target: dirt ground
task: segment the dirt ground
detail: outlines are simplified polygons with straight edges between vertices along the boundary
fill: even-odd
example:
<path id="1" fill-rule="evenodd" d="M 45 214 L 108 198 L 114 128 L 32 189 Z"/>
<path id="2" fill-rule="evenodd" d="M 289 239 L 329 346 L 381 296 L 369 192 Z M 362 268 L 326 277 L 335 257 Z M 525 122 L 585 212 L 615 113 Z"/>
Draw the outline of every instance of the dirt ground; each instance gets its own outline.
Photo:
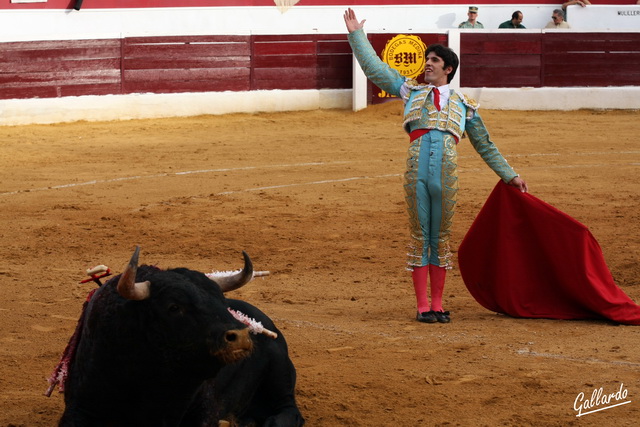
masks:
<path id="1" fill-rule="evenodd" d="M 308 426 L 633 426 L 640 417 L 640 327 L 614 325 L 604 321 L 567 321 L 516 319 L 484 310 L 468 293 L 457 268 L 449 272 L 444 307 L 452 312 L 451 325 L 416 323 L 413 290 L 404 262 L 408 231 L 401 180 L 408 140 L 401 131 L 400 105 L 393 101 L 355 113 L 348 111 L 319 111 L 267 114 L 244 114 L 156 120 L 0 127 L 0 426 L 55 426 L 64 401 L 57 391 L 49 398 L 43 396 L 49 376 L 73 331 L 84 299 L 93 284 L 79 284 L 87 268 L 103 263 L 120 273 L 137 244 L 142 246 L 141 262 L 167 267 L 185 266 L 205 272 L 240 268 L 242 249 L 250 254 L 257 269 L 273 272 L 230 295 L 253 303 L 272 316 L 286 336 L 298 374 L 298 400 Z M 500 150 L 529 183 L 531 193 L 587 225 L 599 242 L 616 283 L 635 301 L 640 301 L 640 184 L 640 122 L 637 111 L 583 111 L 566 112 L 484 111 L 483 116 Z M 452 241 L 456 247 L 498 180 L 465 140 L 460 141 L 460 194 Z M 630 403 L 578 417 L 574 405 L 582 392 L 587 400 L 601 387 L 604 395 L 623 389 Z"/>

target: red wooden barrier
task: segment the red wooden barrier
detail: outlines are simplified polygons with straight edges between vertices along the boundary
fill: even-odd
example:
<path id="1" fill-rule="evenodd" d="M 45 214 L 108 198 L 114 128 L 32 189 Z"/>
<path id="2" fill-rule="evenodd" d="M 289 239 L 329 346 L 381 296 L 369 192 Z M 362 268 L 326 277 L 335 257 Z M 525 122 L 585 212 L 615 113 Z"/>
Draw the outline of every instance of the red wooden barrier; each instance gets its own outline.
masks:
<path id="1" fill-rule="evenodd" d="M 351 49 L 347 41 L 346 35 L 342 36 L 334 36 L 328 36 L 318 37 L 317 48 L 317 65 L 318 69 L 316 89 L 348 89 L 352 88 L 352 56 Z"/>
<path id="2" fill-rule="evenodd" d="M 173 36 L 171 37 L 135 37 L 123 39 L 122 53 L 123 63 L 123 93 L 151 92 L 156 93 L 222 91 L 248 91 L 251 68 L 251 55 L 250 36 Z"/>
<path id="3" fill-rule="evenodd" d="M 281 35 L 277 36 L 201 36 L 135 37 L 123 39 L 56 41 L 13 42 L 0 44 L 0 99 L 43 98 L 86 95 L 222 91 L 242 91 L 268 89 L 348 89 L 352 87 L 352 57 L 345 35 Z M 465 32 L 461 34 L 461 61 L 460 80 L 463 87 L 621 86 L 628 85 L 640 86 L 640 33 L 504 33 Z M 374 48 L 380 53 L 394 34 L 369 34 Z M 425 43 L 448 43 L 446 34 L 418 34 Z M 374 89 L 370 88 L 370 99 L 374 103 L 384 101 Z"/>
<path id="4" fill-rule="evenodd" d="M 548 33 L 543 40 L 544 64 L 541 85 L 546 86 L 621 86 L 625 85 L 640 86 L 640 33 Z"/>
<path id="5" fill-rule="evenodd" d="M 279 89 L 316 89 L 316 62 L 317 62 L 315 37 L 311 35 L 301 35 L 293 39 L 289 36 L 253 36 L 252 44 L 253 70 L 250 88 L 254 90 Z"/>
<path id="6" fill-rule="evenodd" d="M 351 51 L 346 39 L 346 35 L 315 35 L 275 36 L 253 36 L 252 41 L 253 50 L 252 55 L 252 72 L 251 86 L 252 90 L 269 89 L 310 89 L 351 88 Z"/>
<path id="7" fill-rule="evenodd" d="M 490 33 L 461 33 L 461 39 L 460 60 L 462 65 L 459 84 L 463 87 L 506 87 L 541 86 L 542 44 L 543 33 L 534 34 L 526 33 L 522 34 L 510 33 L 506 38 L 504 34 Z"/>
<path id="8" fill-rule="evenodd" d="M 2 43 L 0 61 L 0 99 L 23 98 L 45 98 L 66 96 L 111 94 L 120 92 L 120 40 L 75 40 L 71 41 L 45 41 Z"/>
<path id="9" fill-rule="evenodd" d="M 640 33 L 598 33 L 551 32 L 542 34 L 510 33 L 508 37 L 494 33 L 462 33 L 460 58 L 463 65 L 460 80 L 462 87 L 519 87 L 528 86 L 535 87 L 552 86 L 563 87 L 640 85 Z"/>

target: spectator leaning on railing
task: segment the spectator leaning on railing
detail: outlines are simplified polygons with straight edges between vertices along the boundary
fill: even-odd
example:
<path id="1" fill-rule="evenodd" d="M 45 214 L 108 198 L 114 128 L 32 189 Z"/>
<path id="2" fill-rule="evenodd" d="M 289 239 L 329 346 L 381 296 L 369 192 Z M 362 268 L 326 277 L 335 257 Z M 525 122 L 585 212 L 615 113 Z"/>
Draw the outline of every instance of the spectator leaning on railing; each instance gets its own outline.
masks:
<path id="1" fill-rule="evenodd" d="M 564 13 L 564 17 L 565 23 L 568 19 L 567 18 L 567 7 L 573 5 L 578 5 L 582 7 L 586 7 L 587 5 L 591 5 L 590 1 L 588 0 L 570 0 L 562 4 L 562 9 Z"/>
<path id="2" fill-rule="evenodd" d="M 568 6 L 573 5 L 581 5 L 579 6 L 584 7 L 587 5 L 591 5 L 590 1 L 588 0 L 570 0 L 562 4 L 562 9 L 566 9 Z"/>

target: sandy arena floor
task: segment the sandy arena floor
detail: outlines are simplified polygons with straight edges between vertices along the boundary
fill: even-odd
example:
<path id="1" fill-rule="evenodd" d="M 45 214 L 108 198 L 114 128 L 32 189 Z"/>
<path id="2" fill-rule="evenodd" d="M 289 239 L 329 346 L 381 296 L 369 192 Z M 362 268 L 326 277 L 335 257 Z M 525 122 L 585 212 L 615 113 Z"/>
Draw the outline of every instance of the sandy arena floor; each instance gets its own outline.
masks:
<path id="1" fill-rule="evenodd" d="M 0 127 L 0 426 L 54 426 L 64 406 L 61 394 L 45 397 L 46 381 L 72 333 L 84 299 L 93 284 L 78 284 L 87 268 L 103 263 L 120 273 L 137 243 L 143 248 L 141 262 L 167 267 L 185 266 L 207 272 L 241 267 L 241 249 L 250 253 L 257 269 L 270 270 L 272 275 L 232 294 L 255 304 L 272 316 L 285 334 L 299 375 L 298 399 L 309 426 L 633 426 L 640 417 L 640 327 L 619 326 L 601 321 L 564 321 L 516 319 L 486 311 L 469 295 L 456 268 L 449 275 L 444 307 L 452 311 L 451 325 L 425 325 L 414 321 L 414 295 L 404 263 L 408 233 L 401 180 L 408 139 L 401 132 L 400 106 L 394 102 L 360 111 L 322 111 L 9 127 Z M 640 302 L 640 183 L 640 122 L 637 111 L 584 111 L 566 112 L 483 111 L 484 118 L 498 147 L 530 185 L 531 193 L 588 226 L 600 244 L 616 283 L 634 300 Z M 453 242 L 456 247 L 498 180 L 465 140 L 460 141 L 460 193 Z M 606 395 L 623 388 L 630 403 L 576 418 L 575 398 L 601 388 Z"/>

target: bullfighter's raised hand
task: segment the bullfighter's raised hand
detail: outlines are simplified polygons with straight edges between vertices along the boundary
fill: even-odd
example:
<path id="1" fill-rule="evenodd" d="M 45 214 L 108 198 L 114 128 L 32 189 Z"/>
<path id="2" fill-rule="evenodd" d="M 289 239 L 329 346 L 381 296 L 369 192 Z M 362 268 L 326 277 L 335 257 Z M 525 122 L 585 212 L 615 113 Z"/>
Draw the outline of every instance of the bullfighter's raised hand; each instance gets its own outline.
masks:
<path id="1" fill-rule="evenodd" d="M 362 29 L 366 20 L 366 19 L 359 22 L 356 17 L 355 12 L 349 7 L 344 14 L 344 20 L 346 25 L 349 32 L 352 32 L 359 29 Z"/>

